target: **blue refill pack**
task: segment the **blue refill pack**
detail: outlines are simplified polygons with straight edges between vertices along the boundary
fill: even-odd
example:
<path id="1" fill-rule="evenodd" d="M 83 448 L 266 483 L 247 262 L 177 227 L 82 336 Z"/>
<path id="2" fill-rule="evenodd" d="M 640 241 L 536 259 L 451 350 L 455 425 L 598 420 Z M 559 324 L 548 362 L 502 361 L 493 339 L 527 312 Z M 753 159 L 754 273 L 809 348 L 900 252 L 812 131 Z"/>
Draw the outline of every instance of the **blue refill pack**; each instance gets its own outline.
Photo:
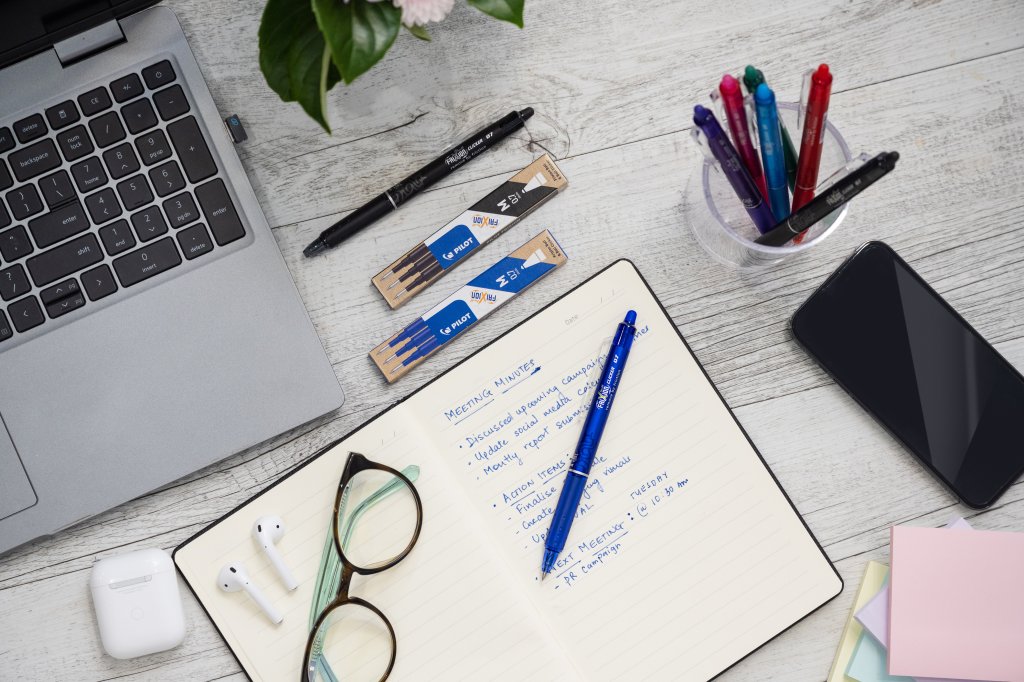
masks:
<path id="1" fill-rule="evenodd" d="M 567 257 L 551 233 L 545 230 L 474 278 L 443 301 L 371 351 L 369 355 L 389 383 L 396 381 L 439 349 L 463 333 L 488 314 L 567 261 Z"/>

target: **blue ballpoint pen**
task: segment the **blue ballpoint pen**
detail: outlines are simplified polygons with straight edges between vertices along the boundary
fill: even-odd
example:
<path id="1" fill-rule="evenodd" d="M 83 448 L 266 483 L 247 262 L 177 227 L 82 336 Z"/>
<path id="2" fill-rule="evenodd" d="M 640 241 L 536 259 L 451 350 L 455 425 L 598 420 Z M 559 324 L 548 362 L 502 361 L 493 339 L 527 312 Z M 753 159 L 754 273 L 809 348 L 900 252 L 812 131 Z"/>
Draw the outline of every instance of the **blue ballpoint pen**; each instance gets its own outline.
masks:
<path id="1" fill-rule="evenodd" d="M 756 113 L 758 134 L 768 193 L 768 198 L 773 217 L 780 222 L 786 219 L 790 213 L 790 207 L 784 151 L 775 95 L 766 84 L 762 83 L 757 86 L 753 97 Z"/>
<path id="2" fill-rule="evenodd" d="M 571 465 L 563 485 L 546 538 L 541 580 L 552 570 L 560 553 L 564 547 L 593 463 L 636 332 L 636 313 L 630 309 L 618 327 L 581 433 Z"/>

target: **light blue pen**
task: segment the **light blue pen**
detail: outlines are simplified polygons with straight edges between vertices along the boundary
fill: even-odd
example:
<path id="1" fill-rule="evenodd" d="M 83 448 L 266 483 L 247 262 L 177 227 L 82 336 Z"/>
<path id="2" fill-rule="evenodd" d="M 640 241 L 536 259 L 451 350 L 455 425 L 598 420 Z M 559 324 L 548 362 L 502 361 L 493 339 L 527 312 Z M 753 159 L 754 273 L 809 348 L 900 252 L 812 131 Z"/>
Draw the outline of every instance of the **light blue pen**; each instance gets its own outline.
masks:
<path id="1" fill-rule="evenodd" d="M 779 223 L 790 215 L 790 204 L 785 163 L 785 159 L 775 95 L 766 84 L 762 83 L 756 87 L 753 99 L 755 107 L 759 140 L 768 193 L 768 199 L 773 216 Z"/>
<path id="2" fill-rule="evenodd" d="M 576 514 L 625 365 L 636 334 L 636 311 L 629 310 L 623 322 L 619 324 L 582 430 L 571 465 L 562 488 L 546 538 L 541 580 L 553 569 L 559 555 L 564 547 L 574 518 Z"/>

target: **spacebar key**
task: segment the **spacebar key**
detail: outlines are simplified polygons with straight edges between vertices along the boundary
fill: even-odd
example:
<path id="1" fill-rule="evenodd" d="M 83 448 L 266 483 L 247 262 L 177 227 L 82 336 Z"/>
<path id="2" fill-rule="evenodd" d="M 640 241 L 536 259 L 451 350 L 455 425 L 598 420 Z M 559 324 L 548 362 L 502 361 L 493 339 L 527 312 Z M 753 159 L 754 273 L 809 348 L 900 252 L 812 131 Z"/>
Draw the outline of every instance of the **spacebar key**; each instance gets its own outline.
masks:
<path id="1" fill-rule="evenodd" d="M 165 238 L 143 248 L 121 257 L 113 261 L 113 266 L 123 287 L 130 287 L 147 279 L 179 265 L 182 261 L 172 238 Z"/>

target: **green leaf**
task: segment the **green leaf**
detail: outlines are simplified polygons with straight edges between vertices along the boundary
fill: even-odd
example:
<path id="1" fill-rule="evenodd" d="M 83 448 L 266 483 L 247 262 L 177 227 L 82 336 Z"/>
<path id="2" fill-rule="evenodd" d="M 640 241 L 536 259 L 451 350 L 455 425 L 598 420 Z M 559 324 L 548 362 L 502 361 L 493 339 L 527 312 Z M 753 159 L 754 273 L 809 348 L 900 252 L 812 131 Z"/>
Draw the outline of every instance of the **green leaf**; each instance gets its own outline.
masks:
<path id="1" fill-rule="evenodd" d="M 413 35 L 421 40 L 427 41 L 431 41 L 431 37 L 424 26 L 414 25 L 404 27 Z"/>
<path id="2" fill-rule="evenodd" d="M 374 2 L 362 0 L 312 0 L 314 15 L 332 54 L 333 61 L 346 84 L 350 83 L 380 60 L 394 42 L 401 25 L 401 10 L 388 1 Z"/>
<path id="3" fill-rule="evenodd" d="M 260 68 L 269 86 L 285 101 L 297 101 L 307 113 L 329 133 L 330 129 L 326 113 L 325 92 L 339 82 L 341 75 L 330 60 L 330 50 L 322 37 L 309 0 L 268 0 L 262 16 L 259 32 Z"/>
<path id="4" fill-rule="evenodd" d="M 522 29 L 524 25 L 523 16 L 525 0 L 467 0 L 468 4 L 489 15 L 498 19 L 510 22 Z"/>

